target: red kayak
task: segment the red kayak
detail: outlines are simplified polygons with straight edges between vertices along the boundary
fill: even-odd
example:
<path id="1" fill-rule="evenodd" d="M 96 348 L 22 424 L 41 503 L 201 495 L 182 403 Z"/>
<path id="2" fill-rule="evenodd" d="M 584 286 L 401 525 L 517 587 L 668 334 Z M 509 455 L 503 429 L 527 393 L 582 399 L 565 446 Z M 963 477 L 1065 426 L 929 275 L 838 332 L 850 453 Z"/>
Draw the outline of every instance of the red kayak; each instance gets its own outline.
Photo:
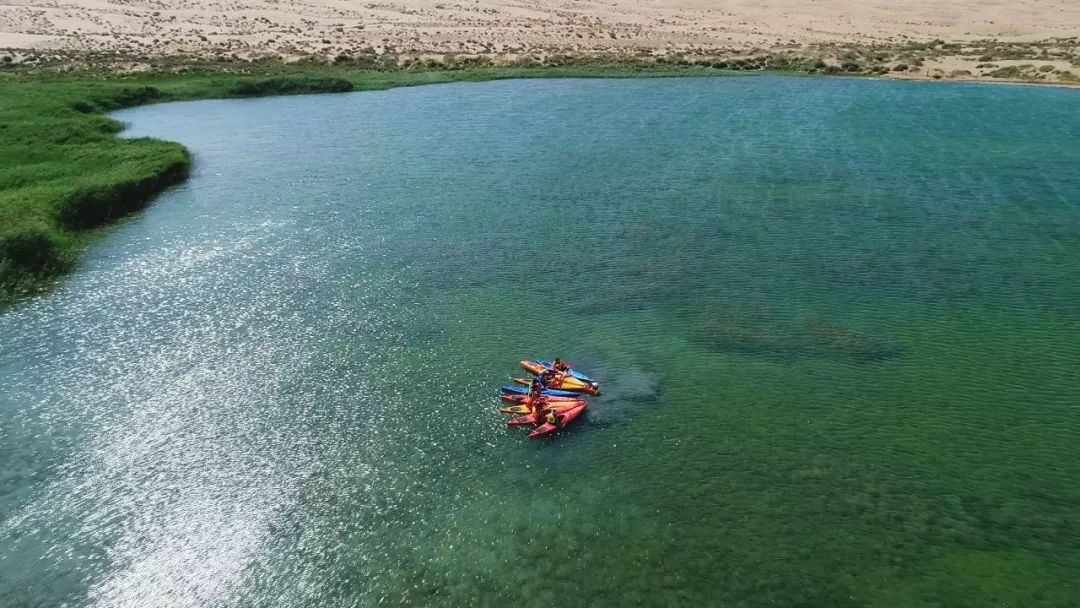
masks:
<path id="1" fill-rule="evenodd" d="M 521 404 L 526 405 L 531 404 L 532 400 L 527 394 L 504 394 L 499 397 L 504 402 L 515 404 Z M 581 396 L 545 396 L 543 398 L 545 403 L 563 403 L 581 400 Z"/>
<path id="2" fill-rule="evenodd" d="M 546 422 L 540 425 L 529 434 L 529 438 L 533 439 L 552 434 L 561 430 L 582 414 L 589 407 L 586 402 L 581 405 L 565 411 L 556 413 L 559 424 L 556 425 Z"/>
<path id="3" fill-rule="evenodd" d="M 579 400 L 574 402 L 551 404 L 547 407 L 532 413 L 523 413 L 513 418 L 507 422 L 507 426 L 520 426 L 539 425 L 544 421 L 547 409 L 554 409 L 560 415 L 568 411 L 587 405 L 584 400 Z M 511 406 L 511 408 L 500 408 L 501 413 L 520 413 L 507 411 L 522 406 Z"/>

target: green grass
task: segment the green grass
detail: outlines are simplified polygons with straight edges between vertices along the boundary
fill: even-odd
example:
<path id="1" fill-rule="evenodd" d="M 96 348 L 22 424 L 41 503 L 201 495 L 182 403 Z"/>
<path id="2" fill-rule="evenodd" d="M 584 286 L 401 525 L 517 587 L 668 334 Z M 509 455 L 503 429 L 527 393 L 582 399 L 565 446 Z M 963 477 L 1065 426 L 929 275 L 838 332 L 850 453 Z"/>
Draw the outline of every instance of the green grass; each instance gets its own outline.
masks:
<path id="1" fill-rule="evenodd" d="M 150 139 L 124 139 L 117 136 L 123 125 L 103 115 L 121 108 L 166 101 L 344 92 L 450 82 L 539 77 L 614 77 L 719 75 L 715 69 L 691 66 L 657 67 L 617 65 L 531 68 L 474 68 L 451 70 L 375 70 L 350 66 L 259 64 L 244 66 L 216 64 L 183 68 L 184 73 L 164 73 L 121 76 L 0 71 L 0 307 L 43 290 L 76 264 L 86 229 L 98 227 L 146 206 L 157 194 L 187 178 L 192 157 L 180 144 Z"/>

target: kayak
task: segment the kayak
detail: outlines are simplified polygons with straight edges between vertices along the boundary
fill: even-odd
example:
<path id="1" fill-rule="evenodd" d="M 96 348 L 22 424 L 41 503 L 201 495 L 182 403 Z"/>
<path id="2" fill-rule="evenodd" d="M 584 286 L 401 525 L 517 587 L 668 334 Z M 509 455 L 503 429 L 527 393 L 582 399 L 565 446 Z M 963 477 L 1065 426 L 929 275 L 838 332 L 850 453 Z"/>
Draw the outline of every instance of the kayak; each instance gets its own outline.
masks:
<path id="1" fill-rule="evenodd" d="M 528 437 L 533 439 L 556 433 L 564 428 L 583 413 L 589 407 L 586 402 L 581 405 L 567 410 L 563 412 L 557 412 L 556 416 L 559 422 L 559 426 L 545 422 L 532 431 Z"/>
<path id="2" fill-rule="evenodd" d="M 574 377 L 583 381 L 596 384 L 596 382 L 593 378 L 570 367 L 568 373 Z M 537 360 L 534 362 L 538 363 L 546 368 L 553 368 L 553 362 L 546 360 Z"/>
<path id="3" fill-rule="evenodd" d="M 554 389 L 543 389 L 542 394 L 546 396 L 572 397 L 579 398 L 581 397 L 580 392 Z M 516 386 L 505 386 L 500 389 L 502 394 L 507 395 L 527 395 L 529 391 L 528 388 Z"/>
<path id="4" fill-rule="evenodd" d="M 551 403 L 542 407 L 542 409 L 553 409 L 557 411 L 564 411 L 581 405 L 586 402 L 583 400 L 576 400 L 572 401 Z M 506 414 L 531 414 L 533 407 L 528 405 L 513 405 L 499 408 L 499 412 Z"/>
<path id="5" fill-rule="evenodd" d="M 507 422 L 507 426 L 533 426 L 543 424 L 546 416 L 546 411 L 527 413 L 515 417 Z M 556 416 L 561 416 L 570 411 L 587 407 L 587 403 L 583 400 L 577 404 L 565 404 L 569 407 L 556 407 Z"/>
<path id="6" fill-rule="evenodd" d="M 599 394 L 599 389 L 598 384 L 594 382 L 587 382 L 574 377 L 565 373 L 560 373 L 552 380 L 545 383 L 552 388 L 570 391 L 576 391 L 591 394 Z M 532 374 L 537 375 L 548 369 L 538 363 L 530 361 L 521 361 L 521 366 Z M 514 382 L 518 382 L 517 378 Z"/>
<path id="7" fill-rule="evenodd" d="M 503 402 L 515 404 L 530 404 L 531 398 L 526 394 L 503 394 L 499 396 Z M 544 395 L 543 397 L 546 403 L 553 403 L 579 400 L 582 396 L 574 392 L 573 396 L 556 396 Z"/>
<path id="8" fill-rule="evenodd" d="M 599 395 L 598 387 L 588 388 L 568 388 L 565 383 L 560 385 L 563 380 L 574 383 L 579 382 L 575 379 L 563 376 L 553 381 L 557 384 L 560 384 L 559 388 L 566 392 L 572 392 L 580 397 L 582 393 L 593 395 Z M 516 384 L 527 387 L 531 385 L 533 380 L 529 378 L 513 377 L 512 381 Z"/>
<path id="9" fill-rule="evenodd" d="M 553 362 L 546 360 L 532 360 L 530 361 L 521 361 L 521 366 L 532 374 L 537 375 L 543 371 L 553 369 Z M 587 383 L 597 384 L 595 379 L 575 369 L 572 368 L 560 373 L 567 374 L 574 378 L 581 380 Z"/>

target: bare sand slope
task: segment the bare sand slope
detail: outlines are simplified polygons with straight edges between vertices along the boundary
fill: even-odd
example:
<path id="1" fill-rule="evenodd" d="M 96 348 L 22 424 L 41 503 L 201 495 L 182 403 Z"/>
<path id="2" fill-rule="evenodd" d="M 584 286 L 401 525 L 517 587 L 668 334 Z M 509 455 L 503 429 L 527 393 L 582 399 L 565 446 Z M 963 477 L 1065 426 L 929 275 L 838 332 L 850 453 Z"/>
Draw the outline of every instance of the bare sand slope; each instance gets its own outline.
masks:
<path id="1" fill-rule="evenodd" d="M 511 55 L 538 52 L 589 53 L 767 49 L 828 43 L 887 44 L 936 39 L 961 42 L 987 38 L 1014 43 L 1080 36 L 1080 0 L 571 0 L 548 2 L 529 0 L 422 1 L 268 0 L 0 0 L 0 48 L 124 51 L 147 55 L 189 54 L 207 51 L 248 57 L 263 55 L 331 55 L 370 51 L 412 55 L 458 53 Z"/>

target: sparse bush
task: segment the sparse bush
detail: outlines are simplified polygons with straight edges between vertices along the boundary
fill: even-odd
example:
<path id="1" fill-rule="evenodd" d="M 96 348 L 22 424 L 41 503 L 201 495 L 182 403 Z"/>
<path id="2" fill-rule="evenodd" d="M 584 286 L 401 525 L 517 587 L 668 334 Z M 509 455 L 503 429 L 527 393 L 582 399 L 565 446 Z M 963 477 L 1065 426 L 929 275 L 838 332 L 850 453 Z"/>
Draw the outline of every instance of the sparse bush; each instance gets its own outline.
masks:
<path id="1" fill-rule="evenodd" d="M 1024 70 L 1018 66 L 1007 66 L 987 73 L 986 75 L 993 78 L 1010 79 L 1016 79 L 1024 76 Z"/>

